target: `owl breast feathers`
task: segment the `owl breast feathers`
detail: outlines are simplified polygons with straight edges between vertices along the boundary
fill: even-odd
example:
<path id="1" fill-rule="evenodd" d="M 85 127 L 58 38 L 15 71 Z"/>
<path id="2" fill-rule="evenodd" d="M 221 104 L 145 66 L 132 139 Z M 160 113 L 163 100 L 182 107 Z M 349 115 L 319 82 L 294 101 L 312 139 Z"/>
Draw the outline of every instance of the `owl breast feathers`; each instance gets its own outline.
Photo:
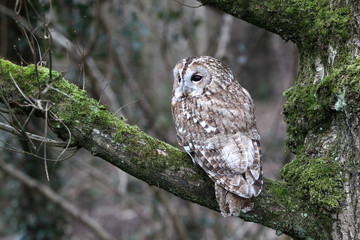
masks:
<path id="1" fill-rule="evenodd" d="M 218 60 L 207 56 L 186 58 L 177 63 L 174 69 L 174 78 L 172 104 L 172 112 L 176 127 L 178 142 L 198 165 L 203 168 L 206 173 L 215 183 L 215 192 L 222 214 L 226 216 L 239 214 L 239 210 L 245 212 L 251 210 L 253 203 L 249 199 L 260 194 L 262 186 L 262 168 L 260 144 L 260 137 L 257 131 L 253 102 L 249 94 L 234 78 L 231 70 Z"/>

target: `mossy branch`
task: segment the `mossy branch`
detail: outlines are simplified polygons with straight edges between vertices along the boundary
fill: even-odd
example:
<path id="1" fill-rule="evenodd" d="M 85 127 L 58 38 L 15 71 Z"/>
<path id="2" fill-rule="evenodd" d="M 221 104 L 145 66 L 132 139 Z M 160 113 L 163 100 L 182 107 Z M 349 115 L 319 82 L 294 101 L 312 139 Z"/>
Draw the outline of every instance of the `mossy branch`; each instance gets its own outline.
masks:
<path id="1" fill-rule="evenodd" d="M 331 41 L 342 41 L 346 40 L 351 36 L 350 31 L 350 23 L 354 17 L 349 6 L 341 2 L 332 2 L 320 0 L 315 1 L 311 0 L 256 0 L 199 0 L 202 4 L 212 6 L 245 21 L 264 29 L 277 34 L 286 40 L 291 40 L 299 46 L 307 48 L 317 46 L 327 47 L 327 43 Z"/>
<path id="2" fill-rule="evenodd" d="M 49 125 L 60 138 L 67 140 L 70 136 L 72 145 L 89 150 L 93 155 L 98 156 L 137 178 L 174 194 L 179 197 L 217 211 L 219 210 L 214 194 L 213 183 L 199 167 L 193 164 L 187 154 L 168 144 L 149 136 L 136 127 L 127 124 L 123 118 L 119 119 L 94 100 L 86 96 L 86 92 L 69 83 L 58 73 L 53 71 L 50 80 L 49 68 L 37 67 L 37 75 L 33 65 L 22 67 L 0 58 L 0 88 L 3 98 L 15 113 L 25 115 L 31 111 L 29 101 L 35 101 L 39 104 L 51 103 L 51 108 L 48 115 Z M 331 220 L 328 214 L 323 213 L 314 207 L 310 207 L 306 204 L 301 196 L 302 192 L 297 192 L 284 182 L 264 179 L 264 188 L 260 196 L 255 199 L 255 208 L 250 212 L 239 217 L 244 220 L 258 223 L 276 229 L 278 233 L 285 233 L 296 239 L 320 239 L 329 234 L 331 226 Z M 320 220 L 329 224 L 318 224 Z M 37 110 L 38 114 L 42 115 L 41 110 Z M 14 85 L 15 80 L 18 88 Z"/>

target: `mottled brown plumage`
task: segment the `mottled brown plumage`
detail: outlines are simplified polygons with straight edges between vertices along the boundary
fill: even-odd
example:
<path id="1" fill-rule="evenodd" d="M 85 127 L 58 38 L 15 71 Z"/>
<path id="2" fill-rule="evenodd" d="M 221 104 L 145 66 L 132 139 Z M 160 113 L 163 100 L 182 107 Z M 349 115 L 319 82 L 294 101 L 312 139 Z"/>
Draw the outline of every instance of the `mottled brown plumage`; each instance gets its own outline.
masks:
<path id="1" fill-rule="evenodd" d="M 178 62 L 174 69 L 174 79 L 172 105 L 172 112 L 176 127 L 178 142 L 199 166 L 203 168 L 208 175 L 215 183 L 215 192 L 223 216 L 238 215 L 241 211 L 245 212 L 251 210 L 253 206 L 251 198 L 260 194 L 262 186 L 262 169 L 260 143 L 260 137 L 257 131 L 253 102 L 249 94 L 234 78 L 231 70 L 218 60 L 208 56 L 201 56 L 184 59 Z"/>

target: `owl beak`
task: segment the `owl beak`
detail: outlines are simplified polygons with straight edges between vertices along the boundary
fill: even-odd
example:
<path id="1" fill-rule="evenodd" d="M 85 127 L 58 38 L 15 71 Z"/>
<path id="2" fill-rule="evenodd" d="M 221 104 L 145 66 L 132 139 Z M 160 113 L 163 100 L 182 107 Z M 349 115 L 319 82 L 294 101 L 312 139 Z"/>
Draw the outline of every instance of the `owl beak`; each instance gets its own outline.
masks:
<path id="1" fill-rule="evenodd" d="M 188 96 L 189 90 L 185 85 L 183 85 L 182 90 L 182 96 L 184 97 Z"/>
<path id="2" fill-rule="evenodd" d="M 185 86 L 183 86 L 182 91 L 182 95 L 185 96 L 186 96 L 186 90 Z"/>

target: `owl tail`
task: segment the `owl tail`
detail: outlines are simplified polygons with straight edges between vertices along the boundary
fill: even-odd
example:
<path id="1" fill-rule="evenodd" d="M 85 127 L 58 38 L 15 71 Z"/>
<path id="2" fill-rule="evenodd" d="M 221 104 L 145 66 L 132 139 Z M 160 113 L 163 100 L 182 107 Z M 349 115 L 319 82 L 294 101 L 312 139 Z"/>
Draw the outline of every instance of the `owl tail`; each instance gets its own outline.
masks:
<path id="1" fill-rule="evenodd" d="M 223 217 L 234 216 L 239 216 L 241 211 L 245 213 L 248 212 L 253 209 L 254 205 L 253 199 L 251 198 L 243 198 L 230 192 L 226 190 L 221 186 L 215 183 L 215 190 L 216 198 L 220 208 L 221 213 Z"/>

